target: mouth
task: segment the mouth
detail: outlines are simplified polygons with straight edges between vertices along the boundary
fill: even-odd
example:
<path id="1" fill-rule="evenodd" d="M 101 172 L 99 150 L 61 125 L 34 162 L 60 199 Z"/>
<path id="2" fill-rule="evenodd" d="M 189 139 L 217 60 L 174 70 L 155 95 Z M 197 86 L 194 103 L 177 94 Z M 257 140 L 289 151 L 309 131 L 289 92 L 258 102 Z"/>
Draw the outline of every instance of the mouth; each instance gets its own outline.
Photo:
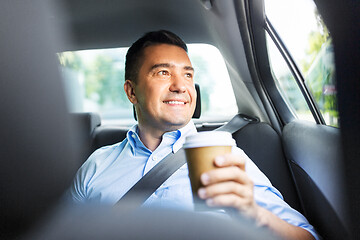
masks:
<path id="1" fill-rule="evenodd" d="M 173 105 L 184 105 L 187 103 L 183 101 L 172 100 L 170 101 L 163 101 L 163 103 Z"/>

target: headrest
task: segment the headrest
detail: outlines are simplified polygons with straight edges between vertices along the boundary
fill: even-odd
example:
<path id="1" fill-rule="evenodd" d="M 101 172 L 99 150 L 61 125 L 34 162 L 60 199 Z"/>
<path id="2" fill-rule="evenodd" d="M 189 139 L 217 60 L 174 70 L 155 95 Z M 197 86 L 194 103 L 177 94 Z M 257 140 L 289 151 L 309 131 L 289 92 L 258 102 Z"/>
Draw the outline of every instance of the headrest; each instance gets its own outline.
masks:
<path id="1" fill-rule="evenodd" d="M 193 118 L 199 119 L 201 115 L 201 101 L 200 88 L 199 84 L 195 83 L 195 87 L 197 94 L 197 98 L 196 105 L 194 113 L 192 117 Z"/>
<path id="2" fill-rule="evenodd" d="M 95 130 L 95 128 L 101 125 L 101 119 L 99 114 L 98 113 L 90 112 L 84 112 L 82 113 L 71 113 L 71 118 L 76 127 L 84 128 L 84 132 L 85 131 L 90 134 Z"/>

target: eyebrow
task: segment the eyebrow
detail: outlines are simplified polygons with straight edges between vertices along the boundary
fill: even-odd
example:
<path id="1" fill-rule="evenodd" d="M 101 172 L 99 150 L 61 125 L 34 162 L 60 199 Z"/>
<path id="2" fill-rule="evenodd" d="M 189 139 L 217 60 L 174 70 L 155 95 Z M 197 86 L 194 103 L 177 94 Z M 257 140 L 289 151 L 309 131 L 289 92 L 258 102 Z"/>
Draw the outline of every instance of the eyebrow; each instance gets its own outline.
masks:
<path id="1" fill-rule="evenodd" d="M 150 71 L 151 70 L 158 68 L 164 67 L 165 68 L 169 68 L 173 66 L 174 65 L 172 65 L 168 63 L 158 63 L 160 64 L 155 64 L 151 67 Z M 182 69 L 187 70 L 194 71 L 194 68 L 190 66 L 186 66 Z"/>
<path id="2" fill-rule="evenodd" d="M 187 70 L 194 71 L 194 68 L 190 66 L 185 66 L 184 69 Z"/>

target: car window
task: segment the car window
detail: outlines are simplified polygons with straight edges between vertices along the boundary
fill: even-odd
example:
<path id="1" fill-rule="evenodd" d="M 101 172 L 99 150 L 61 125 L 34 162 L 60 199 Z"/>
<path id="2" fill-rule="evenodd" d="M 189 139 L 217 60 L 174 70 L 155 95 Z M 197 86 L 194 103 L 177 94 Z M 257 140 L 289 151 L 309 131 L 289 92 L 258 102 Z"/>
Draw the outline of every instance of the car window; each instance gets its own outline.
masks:
<path id="1" fill-rule="evenodd" d="M 100 114 L 103 123 L 127 125 L 131 125 L 135 123 L 133 116 L 132 104 L 128 100 L 123 90 L 124 78 L 125 56 L 128 48 L 115 48 L 113 49 L 105 49 L 87 50 L 59 53 L 60 68 L 64 79 L 69 108 L 70 112 L 96 112 Z M 201 117 L 198 121 L 204 122 L 221 121 L 227 120 L 237 113 L 237 107 L 234 95 L 225 63 L 218 49 L 211 45 L 205 44 L 188 44 L 189 56 L 195 69 L 194 80 L 200 85 L 201 105 L 202 110 Z M 222 82 L 217 80 L 222 78 Z"/>
<path id="2" fill-rule="evenodd" d="M 287 49 L 294 61 L 301 74 L 302 79 L 298 79 L 304 83 L 327 125 L 338 126 L 339 118 L 337 107 L 336 87 L 335 78 L 334 56 L 331 36 L 320 15 L 317 10 L 316 6 L 312 0 L 295 0 L 291 1 L 283 0 L 265 0 L 265 7 L 266 16 Z M 281 56 L 271 37 L 267 34 L 268 51 L 272 70 L 276 79 L 277 86 L 290 107 L 296 114 L 297 118 L 315 121 L 313 115 L 307 104 L 298 86 L 297 80 L 287 66 Z"/>
<path id="3" fill-rule="evenodd" d="M 310 121 L 315 122 L 315 120 L 296 81 L 292 73 L 288 67 L 286 62 L 278 50 L 274 43 L 267 34 L 267 38 L 269 55 L 269 59 L 272 70 L 275 77 L 274 80 L 279 92 L 294 115 L 301 119 Z"/>

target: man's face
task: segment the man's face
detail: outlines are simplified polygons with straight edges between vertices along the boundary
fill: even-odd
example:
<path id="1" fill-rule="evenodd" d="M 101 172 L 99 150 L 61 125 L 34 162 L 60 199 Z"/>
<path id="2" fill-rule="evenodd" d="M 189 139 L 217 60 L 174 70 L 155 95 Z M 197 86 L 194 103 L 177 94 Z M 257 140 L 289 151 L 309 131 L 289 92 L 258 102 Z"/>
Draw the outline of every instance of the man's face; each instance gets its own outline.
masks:
<path id="1" fill-rule="evenodd" d="M 144 50 L 142 61 L 143 62 L 139 70 L 138 77 L 136 83 L 131 82 L 134 98 L 129 98 L 136 108 L 139 125 L 145 127 L 155 130 L 166 131 L 170 131 L 178 129 L 186 125 L 192 117 L 195 108 L 196 100 L 196 92 L 193 80 L 194 71 L 192 67 L 191 63 L 185 50 L 177 46 L 165 44 L 160 44 L 147 47 Z M 125 85 L 130 84 L 128 80 Z"/>

